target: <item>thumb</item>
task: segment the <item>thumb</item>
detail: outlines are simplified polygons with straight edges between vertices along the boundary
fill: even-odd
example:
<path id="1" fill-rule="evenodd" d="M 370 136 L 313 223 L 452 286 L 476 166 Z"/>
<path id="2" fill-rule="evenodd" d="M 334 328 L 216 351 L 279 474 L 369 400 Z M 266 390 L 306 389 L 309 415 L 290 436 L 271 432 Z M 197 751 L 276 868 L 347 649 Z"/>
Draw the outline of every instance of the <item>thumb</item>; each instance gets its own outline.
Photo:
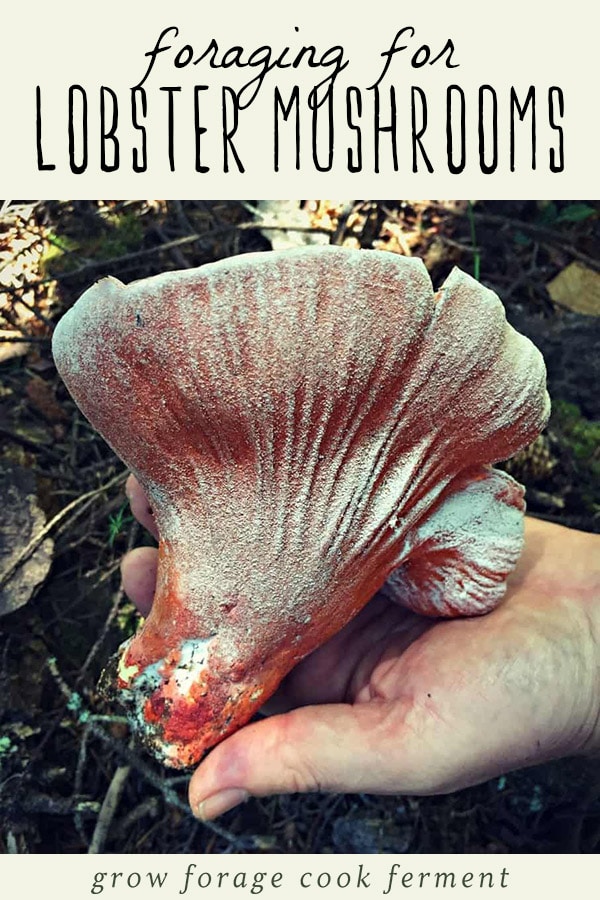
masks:
<path id="1" fill-rule="evenodd" d="M 215 747 L 193 775 L 188 792 L 193 813 L 204 820 L 215 818 L 250 797 L 281 793 L 320 791 L 393 793 L 397 792 L 422 793 L 431 789 L 432 774 L 424 763 L 418 732 L 400 722 L 398 701 L 350 705 L 336 704 L 301 708 L 256 722 L 242 729 Z"/>

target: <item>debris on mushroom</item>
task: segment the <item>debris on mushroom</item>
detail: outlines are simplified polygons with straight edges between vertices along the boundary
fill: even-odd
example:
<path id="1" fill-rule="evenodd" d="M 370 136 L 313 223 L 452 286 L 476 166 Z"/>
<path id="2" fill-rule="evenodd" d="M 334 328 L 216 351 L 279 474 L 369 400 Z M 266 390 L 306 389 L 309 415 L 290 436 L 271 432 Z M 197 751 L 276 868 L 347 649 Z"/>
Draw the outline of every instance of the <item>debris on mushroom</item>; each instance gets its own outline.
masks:
<path id="1" fill-rule="evenodd" d="M 137 476 L 155 512 L 160 535 L 157 591 L 152 610 L 141 630 L 122 649 L 117 674 L 118 688 L 141 737 L 158 758 L 177 768 L 196 764 L 203 752 L 248 721 L 296 663 L 344 626 L 381 587 L 395 600 L 429 616 L 486 613 L 500 601 L 523 542 L 523 489 L 510 476 L 489 467 L 527 445 L 543 428 L 549 413 L 543 359 L 534 346 L 507 324 L 502 304 L 495 294 L 456 268 L 436 294 L 422 261 L 383 252 L 311 246 L 296 250 L 245 255 L 124 285 L 108 277 L 91 287 L 57 325 L 53 346 L 58 369 L 81 410 Z"/>

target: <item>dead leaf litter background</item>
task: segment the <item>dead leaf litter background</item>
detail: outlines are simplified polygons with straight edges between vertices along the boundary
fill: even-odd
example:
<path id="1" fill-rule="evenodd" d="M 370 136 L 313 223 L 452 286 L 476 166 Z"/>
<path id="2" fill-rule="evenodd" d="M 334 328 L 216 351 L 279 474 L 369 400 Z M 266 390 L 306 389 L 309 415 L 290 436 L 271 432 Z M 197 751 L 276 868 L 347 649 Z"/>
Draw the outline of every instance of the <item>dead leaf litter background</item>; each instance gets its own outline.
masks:
<path id="1" fill-rule="evenodd" d="M 526 484 L 529 513 L 573 527 L 600 532 L 600 201 L 221 201 L 3 201 L 0 218 L 0 852 L 102 853 L 508 852 L 513 853 L 599 852 L 600 848 L 600 766 L 596 760 L 566 760 L 507 775 L 474 788 L 437 798 L 312 794 L 255 799 L 209 825 L 193 820 L 186 801 L 187 777 L 163 769 L 132 745 L 125 720 L 97 694 L 97 679 L 107 658 L 136 627 L 137 615 L 120 588 L 119 561 L 126 549 L 153 541 L 131 518 L 124 492 L 125 468 L 79 413 L 57 375 L 50 352 L 53 325 L 91 283 L 109 273 L 127 282 L 171 269 L 196 266 L 237 253 L 317 242 L 376 249 L 423 258 L 437 287 L 456 264 L 496 291 L 505 303 L 509 320 L 537 344 L 546 358 L 554 412 L 546 432 L 505 467 Z"/>

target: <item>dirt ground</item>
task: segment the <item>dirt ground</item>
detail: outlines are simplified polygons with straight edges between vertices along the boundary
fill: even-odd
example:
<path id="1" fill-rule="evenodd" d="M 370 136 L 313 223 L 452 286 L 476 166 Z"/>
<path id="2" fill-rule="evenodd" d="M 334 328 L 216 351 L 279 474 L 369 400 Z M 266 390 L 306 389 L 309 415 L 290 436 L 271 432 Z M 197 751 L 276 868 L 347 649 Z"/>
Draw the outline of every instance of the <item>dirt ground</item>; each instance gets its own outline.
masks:
<path id="1" fill-rule="evenodd" d="M 433 852 L 586 853 L 600 850 L 600 767 L 596 761 L 565 760 L 509 775 L 461 792 L 433 798 L 317 794 L 253 800 L 211 825 L 197 822 L 187 809 L 185 776 L 162 769 L 132 743 L 119 709 L 100 697 L 96 683 L 107 659 L 136 627 L 136 613 L 120 589 L 118 561 L 128 548 L 153 542 L 132 519 L 124 495 L 125 468 L 75 408 L 53 365 L 50 342 L 54 324 L 92 282 L 109 273 L 127 282 L 169 269 L 190 267 L 235 254 L 314 239 L 423 257 L 437 286 L 455 264 L 475 275 L 503 298 L 509 320 L 536 343 L 545 355 L 554 412 L 546 433 L 505 467 L 526 485 L 529 513 L 587 531 L 600 531 L 600 242 L 598 201 L 305 201 L 274 206 L 258 201 L 157 201 L 14 201 L 0 213 L 0 718 L 0 851 L 10 853 L 325 852 Z"/>

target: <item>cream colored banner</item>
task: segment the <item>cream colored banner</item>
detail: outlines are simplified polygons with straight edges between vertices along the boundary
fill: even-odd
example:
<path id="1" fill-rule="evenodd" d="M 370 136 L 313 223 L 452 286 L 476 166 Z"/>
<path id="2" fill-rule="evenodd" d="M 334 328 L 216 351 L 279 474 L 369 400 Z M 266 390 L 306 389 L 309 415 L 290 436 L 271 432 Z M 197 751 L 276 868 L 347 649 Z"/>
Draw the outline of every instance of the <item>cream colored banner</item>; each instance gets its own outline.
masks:
<path id="1" fill-rule="evenodd" d="M 572 199 L 598 195 L 595 3 L 576 0 L 556 8 L 543 3 L 506 0 L 500 3 L 431 0 L 427 3 L 358 4 L 350 2 L 306 0 L 301 4 L 239 0 L 219 4 L 109 0 L 96 4 L 60 0 L 50 3 L 33 0 L 26 4 L 3 4 L 1 70 L 3 90 L 0 151 L 0 190 L 3 196 L 131 197 L 142 195 L 215 198 L 335 195 L 469 196 Z"/>
<path id="2" fill-rule="evenodd" d="M 598 861 L 593 857 L 468 855 L 378 856 L 321 855 L 283 856 L 269 855 L 188 856 L 71 856 L 67 868 L 59 856 L 36 856 L 34 866 L 30 857 L 6 857 L 2 864 L 3 887 L 6 896 L 44 897 L 48 895 L 66 900 L 80 900 L 87 896 L 100 896 L 104 900 L 187 898 L 191 900 L 213 900 L 260 896 L 268 900 L 279 898 L 335 900 L 414 897 L 420 900 L 470 897 L 502 898 L 506 900 L 530 900 L 535 897 L 554 899 L 575 896 L 580 900 L 591 900 L 597 896 Z"/>

